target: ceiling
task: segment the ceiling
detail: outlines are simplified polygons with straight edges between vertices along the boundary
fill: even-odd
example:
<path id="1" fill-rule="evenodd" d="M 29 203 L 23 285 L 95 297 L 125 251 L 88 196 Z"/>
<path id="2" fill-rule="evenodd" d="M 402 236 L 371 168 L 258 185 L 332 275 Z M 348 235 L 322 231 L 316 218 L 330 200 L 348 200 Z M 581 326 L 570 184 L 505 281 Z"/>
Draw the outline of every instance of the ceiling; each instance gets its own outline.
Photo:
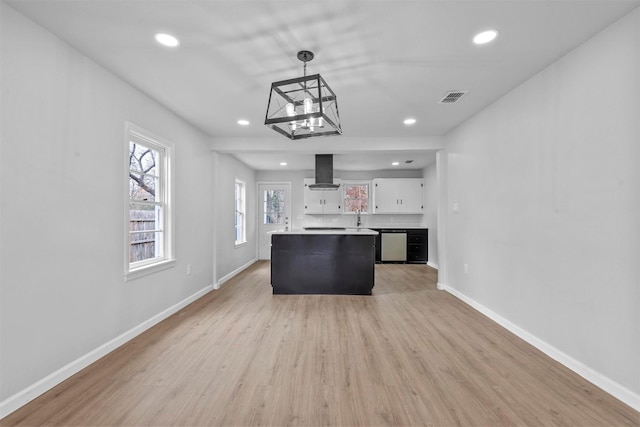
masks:
<path id="1" fill-rule="evenodd" d="M 639 5 L 640 0 L 313 0 L 4 0 L 7 3 L 212 137 L 212 141 L 236 138 L 238 150 L 227 150 L 255 169 L 278 169 L 283 154 L 290 154 L 297 164 L 288 161 L 290 168 L 304 169 L 313 164 L 313 151 L 324 138 L 311 142 L 297 141 L 299 148 L 274 149 L 269 142 L 282 137 L 263 125 L 271 82 L 302 75 L 302 64 L 295 56 L 300 49 L 313 50 L 316 58 L 308 64 L 308 73 L 320 73 L 337 95 L 343 131 L 343 140 L 344 168 L 391 169 L 390 162 L 397 157 L 403 163 L 407 154 L 403 141 L 445 134 Z M 475 33 L 488 28 L 498 29 L 501 35 L 491 44 L 476 46 L 471 40 Z M 152 35 L 158 32 L 173 33 L 181 42 L 178 48 L 158 46 Z M 433 149 L 412 151 L 416 163 L 399 167 L 406 169 L 433 162 Z M 395 142 L 376 152 L 353 142 L 381 138 Z M 468 90 L 467 94 L 456 104 L 437 103 L 449 90 Z M 242 142 L 257 138 L 266 143 L 259 149 L 241 149 Z M 402 124 L 408 116 L 418 120 L 412 127 Z M 237 119 L 250 120 L 250 126 L 238 126 Z"/>
<path id="2" fill-rule="evenodd" d="M 391 170 L 395 168 L 404 170 L 411 169 L 422 169 L 435 161 L 435 151 L 431 150 L 409 151 L 400 151 L 389 150 L 383 151 L 351 152 L 333 154 L 333 166 L 335 170 L 365 171 Z M 290 169 L 293 164 L 296 170 L 313 170 L 315 166 L 315 156 L 311 153 L 294 153 L 288 152 L 268 153 L 265 160 L 265 153 L 252 152 L 234 153 L 248 165 L 267 163 L 268 167 L 261 170 L 271 170 L 278 169 L 285 170 Z M 287 165 L 280 165 L 283 161 Z M 394 167 L 392 163 L 399 163 Z"/>

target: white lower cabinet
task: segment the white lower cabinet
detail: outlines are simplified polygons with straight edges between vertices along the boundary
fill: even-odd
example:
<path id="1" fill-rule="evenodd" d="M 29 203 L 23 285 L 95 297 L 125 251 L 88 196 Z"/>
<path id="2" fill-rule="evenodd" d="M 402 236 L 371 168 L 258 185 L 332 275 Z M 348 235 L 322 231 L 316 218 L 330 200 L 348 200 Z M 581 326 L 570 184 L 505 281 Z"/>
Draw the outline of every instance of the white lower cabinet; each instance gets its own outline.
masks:
<path id="1" fill-rule="evenodd" d="M 407 178 L 401 179 L 383 178 L 383 179 L 373 179 L 373 213 L 380 214 L 423 214 L 423 191 L 424 183 L 423 179 L 417 178 Z"/>
<path id="2" fill-rule="evenodd" d="M 342 214 L 342 190 L 340 187 L 336 190 L 310 190 L 309 185 L 315 183 L 315 179 L 312 178 L 308 179 L 304 179 L 304 210 L 305 214 Z M 334 179 L 334 183 L 339 184 L 340 180 Z"/>

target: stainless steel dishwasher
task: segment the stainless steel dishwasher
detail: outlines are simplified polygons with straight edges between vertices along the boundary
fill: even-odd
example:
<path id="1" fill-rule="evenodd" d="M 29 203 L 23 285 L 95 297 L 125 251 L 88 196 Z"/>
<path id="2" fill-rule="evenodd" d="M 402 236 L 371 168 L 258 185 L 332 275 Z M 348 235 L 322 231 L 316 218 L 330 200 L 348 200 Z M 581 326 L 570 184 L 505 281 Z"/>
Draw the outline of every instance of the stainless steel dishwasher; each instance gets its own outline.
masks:
<path id="1" fill-rule="evenodd" d="M 387 230 L 381 231 L 381 261 L 397 261 L 406 262 L 407 258 L 407 235 L 405 231 Z"/>

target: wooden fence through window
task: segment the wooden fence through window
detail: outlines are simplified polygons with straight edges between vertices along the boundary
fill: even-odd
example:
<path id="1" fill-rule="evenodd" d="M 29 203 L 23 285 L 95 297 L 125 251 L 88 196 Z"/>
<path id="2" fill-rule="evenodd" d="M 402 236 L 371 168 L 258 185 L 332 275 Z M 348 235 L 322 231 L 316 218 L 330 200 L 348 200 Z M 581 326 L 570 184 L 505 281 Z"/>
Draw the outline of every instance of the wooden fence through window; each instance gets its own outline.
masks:
<path id="1" fill-rule="evenodd" d="M 130 262 L 139 261 L 156 257 L 156 233 L 152 231 L 148 233 L 130 233 Z M 154 230 L 156 227 L 156 215 L 155 210 L 130 210 L 130 231 L 135 231 Z"/>

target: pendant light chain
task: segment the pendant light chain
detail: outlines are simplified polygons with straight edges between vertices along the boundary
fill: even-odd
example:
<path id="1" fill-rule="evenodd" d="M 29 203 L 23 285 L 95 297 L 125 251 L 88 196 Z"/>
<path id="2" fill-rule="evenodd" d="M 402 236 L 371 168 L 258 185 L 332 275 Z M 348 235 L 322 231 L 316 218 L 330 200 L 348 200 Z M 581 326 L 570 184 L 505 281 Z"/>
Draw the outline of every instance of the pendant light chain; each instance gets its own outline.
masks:
<path id="1" fill-rule="evenodd" d="M 306 77 L 306 74 L 307 62 L 306 59 L 303 63 L 303 77 L 307 78 Z M 306 81 L 305 79 L 303 86 L 304 93 L 307 93 L 307 88 Z"/>

